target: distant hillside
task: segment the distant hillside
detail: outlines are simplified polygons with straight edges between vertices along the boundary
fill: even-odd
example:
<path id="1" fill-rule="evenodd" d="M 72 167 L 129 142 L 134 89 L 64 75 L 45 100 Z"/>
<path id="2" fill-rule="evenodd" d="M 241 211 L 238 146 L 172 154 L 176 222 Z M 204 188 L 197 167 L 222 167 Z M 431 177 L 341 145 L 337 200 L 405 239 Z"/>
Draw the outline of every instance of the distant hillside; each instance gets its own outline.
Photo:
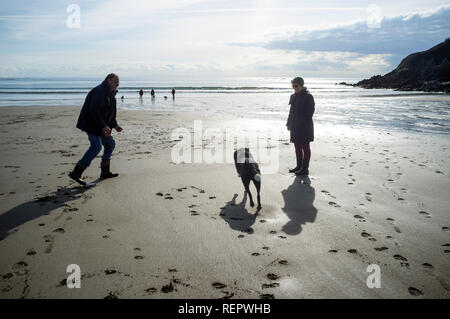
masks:
<path id="1" fill-rule="evenodd" d="M 450 38 L 447 38 L 445 41 L 425 51 L 412 54 L 408 56 L 399 64 L 397 68 L 383 76 L 379 75 L 361 81 L 354 85 L 355 86 L 366 88 L 390 88 L 398 90 L 405 90 L 410 91 L 412 90 L 434 92 L 443 92 L 450 93 Z"/>

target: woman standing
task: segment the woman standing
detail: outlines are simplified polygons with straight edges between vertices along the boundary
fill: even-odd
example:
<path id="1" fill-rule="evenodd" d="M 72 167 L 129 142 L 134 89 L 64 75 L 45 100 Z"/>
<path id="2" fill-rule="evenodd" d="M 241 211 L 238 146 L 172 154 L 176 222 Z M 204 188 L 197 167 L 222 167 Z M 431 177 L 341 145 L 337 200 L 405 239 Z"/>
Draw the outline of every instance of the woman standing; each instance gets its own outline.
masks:
<path id="1" fill-rule="evenodd" d="M 314 139 L 314 130 L 312 118 L 315 110 L 315 104 L 313 96 L 312 96 L 304 85 L 304 80 L 300 77 L 296 77 L 291 82 L 294 92 L 290 98 L 289 104 L 291 105 L 289 115 L 287 122 L 287 128 L 290 132 L 290 138 L 292 143 L 294 143 L 296 154 L 297 166 L 294 168 L 288 171 L 297 175 L 309 175 L 309 164 L 311 155 L 310 144 Z"/>

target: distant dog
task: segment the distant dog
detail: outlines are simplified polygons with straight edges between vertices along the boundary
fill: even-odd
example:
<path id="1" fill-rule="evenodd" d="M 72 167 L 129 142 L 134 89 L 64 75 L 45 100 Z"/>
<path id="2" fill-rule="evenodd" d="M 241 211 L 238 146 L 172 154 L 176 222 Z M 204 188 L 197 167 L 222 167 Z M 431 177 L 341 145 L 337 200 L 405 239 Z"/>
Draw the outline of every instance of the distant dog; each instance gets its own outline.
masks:
<path id="1" fill-rule="evenodd" d="M 252 180 L 257 190 L 257 200 L 258 204 L 257 208 L 260 209 L 261 207 L 260 197 L 261 177 L 259 166 L 255 161 L 249 151 L 249 148 L 240 148 L 234 152 L 234 160 L 237 172 L 241 179 L 243 183 L 245 190 L 249 196 L 250 200 L 250 206 L 254 208 L 254 203 L 249 187 L 250 181 Z"/>

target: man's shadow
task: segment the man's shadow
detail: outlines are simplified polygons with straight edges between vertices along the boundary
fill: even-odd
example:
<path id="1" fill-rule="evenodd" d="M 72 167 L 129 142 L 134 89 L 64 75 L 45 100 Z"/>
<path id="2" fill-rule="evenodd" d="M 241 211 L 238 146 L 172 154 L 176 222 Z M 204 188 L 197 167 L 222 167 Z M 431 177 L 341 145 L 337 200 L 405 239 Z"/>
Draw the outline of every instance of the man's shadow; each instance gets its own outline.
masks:
<path id="1" fill-rule="evenodd" d="M 73 209 L 66 203 L 78 199 L 88 188 L 79 186 L 71 188 L 62 188 L 51 194 L 21 204 L 5 212 L 0 215 L 0 240 L 5 239 L 10 233 L 10 231 L 27 222 L 48 214 L 52 211 L 61 207 L 66 206 L 68 210 Z"/>
<path id="2" fill-rule="evenodd" d="M 248 193 L 244 192 L 244 196 L 242 200 L 239 204 L 236 204 L 236 199 L 239 194 L 234 194 L 232 200 L 228 202 L 225 206 L 221 208 L 220 216 L 228 223 L 231 229 L 246 232 L 251 235 L 254 231 L 252 227 L 257 217 L 258 211 L 254 214 L 249 213 L 245 207 L 247 200 L 247 194 Z"/>
<path id="3" fill-rule="evenodd" d="M 298 235 L 302 230 L 302 226 L 308 222 L 311 223 L 315 221 L 317 213 L 317 209 L 313 205 L 315 197 L 315 189 L 310 185 L 310 181 L 309 177 L 296 177 L 291 185 L 286 189 L 282 191 L 284 202 L 284 206 L 282 209 L 290 219 L 282 228 L 285 233 L 291 235 Z"/>

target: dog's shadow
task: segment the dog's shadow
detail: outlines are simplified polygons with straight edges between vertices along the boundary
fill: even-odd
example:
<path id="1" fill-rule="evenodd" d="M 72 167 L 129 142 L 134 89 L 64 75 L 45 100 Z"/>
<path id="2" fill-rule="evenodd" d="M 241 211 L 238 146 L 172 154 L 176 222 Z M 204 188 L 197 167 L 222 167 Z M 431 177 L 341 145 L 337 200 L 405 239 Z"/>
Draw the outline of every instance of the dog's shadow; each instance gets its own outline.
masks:
<path id="1" fill-rule="evenodd" d="M 317 210 L 313 204 L 315 197 L 315 189 L 310 184 L 310 179 L 307 177 L 296 177 L 291 185 L 286 189 L 281 192 L 284 200 L 284 206 L 282 209 L 286 214 L 290 220 L 281 228 L 286 234 L 293 235 L 299 234 L 302 230 L 302 225 L 314 222 L 317 214 Z"/>
<path id="2" fill-rule="evenodd" d="M 239 194 L 234 194 L 232 200 L 228 202 L 225 206 L 221 208 L 220 216 L 228 223 L 231 229 L 244 232 L 251 234 L 254 232 L 252 225 L 254 224 L 259 211 L 258 209 L 254 214 L 249 213 L 245 207 L 247 200 L 247 192 L 245 192 L 241 202 L 237 205 L 236 200 Z"/>
<path id="3" fill-rule="evenodd" d="M 44 215 L 48 215 L 52 211 L 64 206 L 69 207 L 68 202 L 69 202 L 79 199 L 88 188 L 80 186 L 75 186 L 77 187 L 59 189 L 51 194 L 37 198 L 34 200 L 23 203 L 3 213 L 0 213 L 0 240 L 4 239 L 14 230 L 18 227 L 30 221 L 38 218 Z"/>

